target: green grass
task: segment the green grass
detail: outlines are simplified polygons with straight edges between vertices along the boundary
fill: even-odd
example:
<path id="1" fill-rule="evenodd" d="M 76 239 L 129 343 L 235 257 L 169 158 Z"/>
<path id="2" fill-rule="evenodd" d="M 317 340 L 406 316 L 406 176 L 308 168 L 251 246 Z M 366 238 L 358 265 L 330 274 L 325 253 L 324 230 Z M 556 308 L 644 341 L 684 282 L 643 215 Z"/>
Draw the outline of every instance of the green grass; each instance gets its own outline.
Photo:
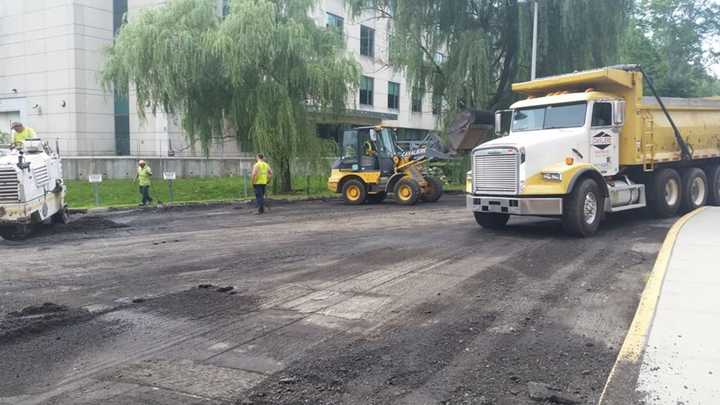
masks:
<path id="1" fill-rule="evenodd" d="M 248 185 L 246 195 L 242 177 L 208 177 L 206 178 L 183 178 L 175 180 L 173 184 L 174 203 L 200 202 L 217 202 L 250 199 L 255 199 L 252 186 Z M 100 207 L 125 207 L 137 205 L 140 201 L 138 185 L 130 180 L 106 180 L 99 184 Z M 308 197 L 332 197 L 337 195 L 326 189 L 327 176 L 322 175 L 314 176 L 297 176 L 293 178 L 293 193 L 273 193 L 272 188 L 268 189 L 268 197 L 280 199 L 300 199 Z M 68 189 L 66 200 L 69 207 L 79 209 L 96 207 L 92 185 L 86 181 L 71 181 L 66 182 Z M 168 182 L 155 179 L 151 188 L 151 196 L 155 199 L 167 203 L 169 199 Z M 450 184 L 445 186 L 445 191 L 464 191 L 464 184 Z"/>
<path id="2" fill-rule="evenodd" d="M 246 195 L 242 177 L 210 177 L 206 178 L 183 178 L 173 181 L 173 203 L 183 202 L 229 201 L 255 198 L 252 187 L 248 184 Z M 120 207 L 137 205 L 140 201 L 138 185 L 130 180 L 105 180 L 99 186 L 100 206 Z M 335 195 L 326 188 L 327 176 L 298 176 L 293 179 L 293 192 L 288 194 L 273 193 L 270 187 L 268 191 L 268 198 L 281 198 L 286 199 L 303 198 L 308 196 L 319 197 Z M 66 201 L 70 208 L 88 208 L 96 206 L 92 185 L 86 181 L 77 181 L 71 180 L 66 182 L 68 190 Z M 168 182 L 155 179 L 150 191 L 152 198 L 165 202 L 169 202 L 169 195 Z"/>

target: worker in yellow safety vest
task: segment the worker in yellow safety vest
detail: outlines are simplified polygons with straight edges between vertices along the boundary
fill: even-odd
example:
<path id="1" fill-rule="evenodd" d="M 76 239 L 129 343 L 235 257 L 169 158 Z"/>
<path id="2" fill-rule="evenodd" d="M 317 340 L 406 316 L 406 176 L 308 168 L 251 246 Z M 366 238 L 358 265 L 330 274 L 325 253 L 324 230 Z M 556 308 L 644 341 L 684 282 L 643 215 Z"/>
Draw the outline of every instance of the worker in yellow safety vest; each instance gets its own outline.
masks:
<path id="1" fill-rule="evenodd" d="M 141 195 L 142 201 L 140 206 L 145 206 L 149 203 L 153 201 L 149 193 L 149 189 L 151 185 L 152 170 L 146 163 L 144 160 L 139 160 L 138 164 L 137 173 L 134 181 L 137 181 L 139 186 L 139 191 Z"/>
<path id="2" fill-rule="evenodd" d="M 23 142 L 28 139 L 32 139 L 37 137 L 37 136 L 33 128 L 25 127 L 22 123 L 18 122 L 14 122 L 10 125 L 13 132 L 13 140 L 12 145 L 16 148 L 21 149 L 23 146 Z"/>
<path id="3" fill-rule="evenodd" d="M 265 206 L 265 195 L 266 187 L 270 182 L 273 173 L 271 168 L 267 162 L 265 162 L 263 153 L 259 153 L 256 157 L 256 162 L 252 169 L 251 181 L 253 185 L 256 197 L 256 202 L 258 209 L 258 214 L 263 214 Z"/>

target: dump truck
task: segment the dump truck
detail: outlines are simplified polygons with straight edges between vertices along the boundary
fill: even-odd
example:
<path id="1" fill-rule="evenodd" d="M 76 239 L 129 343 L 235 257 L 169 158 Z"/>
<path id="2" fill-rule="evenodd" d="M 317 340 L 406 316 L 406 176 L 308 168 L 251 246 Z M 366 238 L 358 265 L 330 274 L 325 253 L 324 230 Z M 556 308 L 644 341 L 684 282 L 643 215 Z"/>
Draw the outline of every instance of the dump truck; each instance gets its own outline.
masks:
<path id="1" fill-rule="evenodd" d="M 68 219 L 65 197 L 66 187 L 63 181 L 61 159 L 46 143 L 39 139 L 30 139 L 23 142 L 21 148 L 16 148 L 12 145 L 0 145 L 0 237 L 10 240 L 21 240 L 29 236 L 35 226 L 43 222 L 66 223 Z"/>
<path id="2" fill-rule="evenodd" d="M 570 234 L 583 237 L 594 234 L 607 214 L 648 207 L 659 217 L 669 217 L 709 204 L 720 204 L 720 100 L 709 98 L 665 98 L 658 95 L 651 79 L 639 65 L 620 65 L 513 84 L 512 90 L 528 97 L 511 105 L 510 109 L 496 112 L 496 131 L 500 136 L 473 149 L 471 170 L 466 182 L 467 204 L 479 225 L 489 228 L 500 228 L 506 225 L 511 215 L 554 217 L 561 218 L 564 229 Z M 651 96 L 644 96 L 646 84 Z"/>

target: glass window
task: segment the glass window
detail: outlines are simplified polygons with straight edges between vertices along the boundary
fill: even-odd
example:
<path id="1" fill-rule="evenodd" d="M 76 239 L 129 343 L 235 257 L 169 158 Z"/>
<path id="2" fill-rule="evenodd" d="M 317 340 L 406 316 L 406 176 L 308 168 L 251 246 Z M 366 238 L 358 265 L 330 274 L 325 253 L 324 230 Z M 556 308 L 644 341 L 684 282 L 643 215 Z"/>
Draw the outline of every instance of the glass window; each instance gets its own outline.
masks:
<path id="1" fill-rule="evenodd" d="M 344 18 L 330 13 L 326 13 L 326 28 L 330 29 L 335 30 L 341 34 L 343 33 L 344 25 Z"/>
<path id="2" fill-rule="evenodd" d="M 353 160 L 357 160 L 358 156 L 357 146 L 358 140 L 358 131 L 345 131 L 343 135 L 342 155 L 344 159 Z"/>
<path id="3" fill-rule="evenodd" d="M 225 17 L 229 15 L 230 11 L 230 0 L 222 0 L 222 16 Z"/>
<path id="4" fill-rule="evenodd" d="M 432 99 L 432 112 L 435 116 L 436 115 L 440 114 L 442 105 L 442 97 L 438 95 L 433 94 Z"/>
<path id="5" fill-rule="evenodd" d="M 400 99 L 400 83 L 390 82 L 388 84 L 388 109 L 399 109 Z"/>
<path id="6" fill-rule="evenodd" d="M 546 129 L 582 127 L 585 123 L 585 117 L 587 106 L 586 102 L 543 106 L 525 108 L 516 110 L 513 115 L 512 126 L 512 131 L 524 131 Z"/>
<path id="7" fill-rule="evenodd" d="M 538 129 L 542 129 L 544 120 L 545 110 L 545 106 L 539 106 L 541 107 L 526 108 L 517 110 L 513 115 L 512 130 L 515 131 L 520 131 Z"/>
<path id="8" fill-rule="evenodd" d="M 597 102 L 594 104 L 591 125 L 594 127 L 610 126 L 612 123 L 612 104 L 605 102 Z"/>
<path id="9" fill-rule="evenodd" d="M 374 79 L 366 76 L 362 76 L 360 83 L 360 105 L 373 105 L 374 87 Z"/>
<path id="10" fill-rule="evenodd" d="M 422 112 L 422 108 L 423 96 L 421 92 L 419 91 L 414 91 L 412 95 L 412 103 L 411 109 L 412 107 L 412 112 Z"/>
<path id="11" fill-rule="evenodd" d="M 375 30 L 371 28 L 361 25 L 360 46 L 360 54 L 366 56 L 370 57 L 374 57 L 374 50 Z"/>
<path id="12" fill-rule="evenodd" d="M 118 33 L 123 24 L 127 22 L 126 17 L 127 19 L 128 4 L 127 0 L 113 0 L 113 33 L 116 37 Z"/>

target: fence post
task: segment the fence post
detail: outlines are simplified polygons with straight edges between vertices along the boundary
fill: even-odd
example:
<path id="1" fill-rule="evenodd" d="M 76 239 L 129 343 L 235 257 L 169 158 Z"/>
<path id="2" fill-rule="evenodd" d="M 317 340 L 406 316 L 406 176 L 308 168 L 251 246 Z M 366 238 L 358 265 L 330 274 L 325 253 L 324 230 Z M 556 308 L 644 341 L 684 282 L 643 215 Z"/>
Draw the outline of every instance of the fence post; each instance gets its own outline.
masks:
<path id="1" fill-rule="evenodd" d="M 92 186 L 95 199 L 95 204 L 96 206 L 100 206 L 99 188 L 98 183 L 92 183 Z"/>
<path id="2" fill-rule="evenodd" d="M 242 170 L 243 176 L 243 183 L 244 195 L 244 199 L 247 199 L 248 197 L 248 181 L 249 181 L 246 168 L 243 168 L 243 172 Z"/>

